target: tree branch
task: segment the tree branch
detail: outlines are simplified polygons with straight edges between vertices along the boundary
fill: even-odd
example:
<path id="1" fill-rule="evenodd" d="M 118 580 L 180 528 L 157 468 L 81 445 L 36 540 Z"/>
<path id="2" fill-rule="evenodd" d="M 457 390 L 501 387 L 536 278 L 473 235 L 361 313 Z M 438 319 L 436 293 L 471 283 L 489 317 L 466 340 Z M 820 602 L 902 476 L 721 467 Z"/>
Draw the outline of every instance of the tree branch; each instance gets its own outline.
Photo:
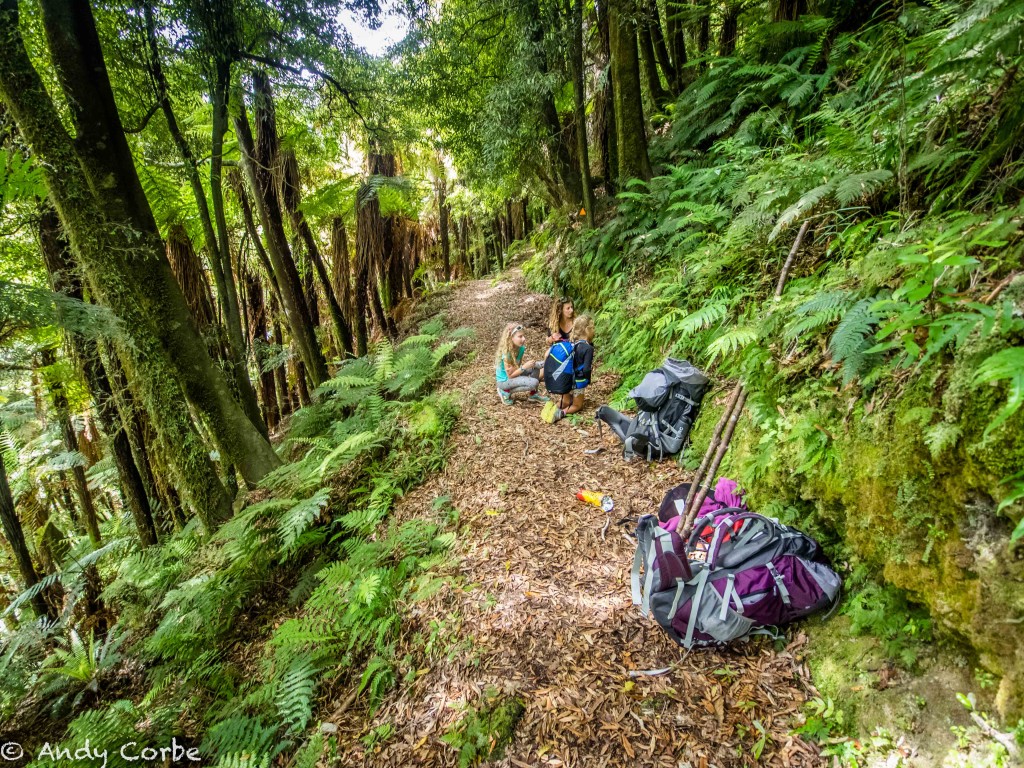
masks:
<path id="1" fill-rule="evenodd" d="M 123 131 L 127 134 L 137 134 L 142 132 L 148 124 L 151 119 L 160 108 L 161 104 L 158 100 L 149 109 L 141 120 L 140 124 L 136 128 L 125 127 Z"/>
<path id="2" fill-rule="evenodd" d="M 370 130 L 365 118 L 361 112 L 357 101 L 350 90 L 346 88 L 335 78 L 317 67 L 308 64 L 306 60 L 300 59 L 303 68 L 295 67 L 277 59 L 247 52 L 239 52 L 239 57 L 272 67 L 278 70 L 301 76 L 305 70 L 319 77 L 331 85 L 337 92 L 343 96 L 350 108 L 359 119 L 366 129 Z"/>

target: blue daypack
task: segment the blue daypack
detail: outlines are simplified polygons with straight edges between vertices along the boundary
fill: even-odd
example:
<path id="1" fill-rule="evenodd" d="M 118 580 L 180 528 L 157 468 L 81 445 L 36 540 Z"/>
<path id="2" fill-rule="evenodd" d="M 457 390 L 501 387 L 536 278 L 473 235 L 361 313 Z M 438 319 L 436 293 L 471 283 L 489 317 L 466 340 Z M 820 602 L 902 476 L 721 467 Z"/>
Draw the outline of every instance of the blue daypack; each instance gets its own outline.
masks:
<path id="1" fill-rule="evenodd" d="M 549 350 L 544 365 L 544 380 L 546 389 L 549 393 L 562 395 L 569 393 L 573 390 L 575 373 L 574 366 L 574 345 L 566 340 L 559 340 Z"/>

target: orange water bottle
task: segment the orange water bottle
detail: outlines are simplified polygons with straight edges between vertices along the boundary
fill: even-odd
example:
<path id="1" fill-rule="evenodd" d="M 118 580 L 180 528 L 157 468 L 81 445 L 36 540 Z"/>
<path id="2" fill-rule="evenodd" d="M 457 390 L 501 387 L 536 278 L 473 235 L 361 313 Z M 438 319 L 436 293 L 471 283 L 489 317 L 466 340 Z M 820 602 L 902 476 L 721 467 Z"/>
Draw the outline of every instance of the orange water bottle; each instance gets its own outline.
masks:
<path id="1" fill-rule="evenodd" d="M 612 498 L 597 491 L 581 489 L 576 493 L 576 498 L 584 502 L 599 508 L 606 512 L 610 512 L 614 507 L 614 502 Z"/>

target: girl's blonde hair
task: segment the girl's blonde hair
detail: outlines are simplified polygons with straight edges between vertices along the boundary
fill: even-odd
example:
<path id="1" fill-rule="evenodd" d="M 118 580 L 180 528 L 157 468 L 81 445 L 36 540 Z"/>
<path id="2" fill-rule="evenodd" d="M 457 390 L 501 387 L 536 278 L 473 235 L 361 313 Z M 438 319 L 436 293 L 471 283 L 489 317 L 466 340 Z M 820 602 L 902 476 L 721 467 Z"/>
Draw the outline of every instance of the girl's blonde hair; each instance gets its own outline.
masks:
<path id="1" fill-rule="evenodd" d="M 595 330 L 595 326 L 593 318 L 588 315 L 579 315 L 574 320 L 574 324 L 570 339 L 574 342 L 583 339 L 592 340 Z"/>
<path id="2" fill-rule="evenodd" d="M 552 303 L 549 318 L 549 329 L 552 334 L 560 333 L 560 322 L 564 306 L 573 304 L 573 301 L 564 297 L 557 299 Z"/>
<path id="3" fill-rule="evenodd" d="M 509 322 L 505 327 L 500 336 L 495 355 L 495 363 L 504 362 L 507 370 L 511 370 L 510 366 L 515 367 L 517 358 L 518 348 L 512 341 L 512 336 L 518 331 L 523 330 L 523 326 L 519 323 L 515 322 Z"/>

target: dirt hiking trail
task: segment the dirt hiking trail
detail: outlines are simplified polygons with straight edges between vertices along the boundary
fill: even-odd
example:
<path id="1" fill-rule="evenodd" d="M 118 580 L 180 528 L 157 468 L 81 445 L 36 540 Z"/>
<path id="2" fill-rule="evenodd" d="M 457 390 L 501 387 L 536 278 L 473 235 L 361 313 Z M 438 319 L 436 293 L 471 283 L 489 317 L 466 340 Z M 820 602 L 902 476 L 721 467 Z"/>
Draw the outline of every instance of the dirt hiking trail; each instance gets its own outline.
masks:
<path id="1" fill-rule="evenodd" d="M 333 717 L 343 764 L 374 766 L 459 766 L 459 751 L 440 738 L 482 701 L 518 699 L 525 708 L 502 758 L 484 764 L 500 766 L 661 766 L 703 768 L 751 765 L 812 766 L 827 764 L 815 746 L 789 734 L 795 714 L 812 691 L 798 650 L 803 638 L 796 628 L 790 646 L 778 653 L 770 642 L 751 642 L 730 650 L 686 652 L 666 637 L 652 620 L 642 619 L 630 600 L 629 574 L 634 548 L 618 519 L 656 511 L 665 490 L 687 479 L 674 462 L 625 464 L 617 440 L 605 429 L 602 453 L 584 454 L 600 444 L 592 413 L 614 390 L 618 379 L 600 371 L 602 327 L 597 328 L 594 382 L 578 423 L 543 424 L 540 405 L 517 399 L 514 406 L 502 406 L 494 386 L 493 354 L 500 328 L 513 319 L 527 327 L 527 359 L 544 357 L 548 297 L 529 293 L 518 269 L 496 279 L 458 284 L 446 312 L 448 327 L 473 327 L 476 356 L 468 366 L 448 375 L 440 388 L 461 398 L 461 421 L 446 470 L 400 500 L 394 514 L 400 519 L 434 515 L 434 498 L 448 496 L 461 515 L 451 583 L 427 600 L 411 604 L 403 629 L 411 657 L 396 674 L 406 677 L 371 718 L 356 707 L 344 708 Z M 617 508 L 609 515 L 573 498 L 580 486 L 612 495 Z M 630 672 L 671 667 L 663 676 L 630 676 Z M 386 738 L 366 738 L 377 726 Z"/>

